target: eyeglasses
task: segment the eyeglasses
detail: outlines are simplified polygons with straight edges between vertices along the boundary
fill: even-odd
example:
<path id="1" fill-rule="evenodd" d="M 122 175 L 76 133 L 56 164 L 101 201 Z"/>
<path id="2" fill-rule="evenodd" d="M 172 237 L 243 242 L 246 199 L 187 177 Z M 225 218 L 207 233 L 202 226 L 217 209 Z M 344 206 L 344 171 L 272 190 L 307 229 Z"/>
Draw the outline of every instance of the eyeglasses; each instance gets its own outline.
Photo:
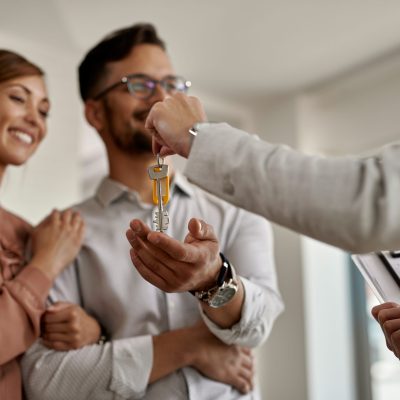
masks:
<path id="1" fill-rule="evenodd" d="M 145 100 L 150 98 L 155 94 L 157 83 L 169 94 L 180 92 L 186 93 L 192 82 L 186 80 L 182 77 L 169 75 L 160 80 L 155 80 L 144 74 L 132 74 L 124 77 L 118 82 L 103 90 L 92 98 L 95 100 L 99 99 L 110 91 L 122 84 L 126 84 L 131 95 L 138 99 Z"/>

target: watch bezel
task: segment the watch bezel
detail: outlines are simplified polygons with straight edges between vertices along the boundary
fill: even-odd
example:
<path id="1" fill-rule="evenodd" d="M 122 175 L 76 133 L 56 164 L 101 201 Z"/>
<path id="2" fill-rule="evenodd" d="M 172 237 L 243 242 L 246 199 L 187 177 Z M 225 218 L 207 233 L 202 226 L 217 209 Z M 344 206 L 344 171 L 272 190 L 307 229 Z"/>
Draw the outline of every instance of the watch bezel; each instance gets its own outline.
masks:
<path id="1" fill-rule="evenodd" d="M 238 290 L 238 284 L 231 279 L 231 280 L 220 287 L 217 287 L 215 292 L 210 296 L 207 302 L 208 305 L 213 308 L 218 308 L 224 306 L 230 302 L 235 296 Z M 218 302 L 217 303 L 217 299 L 223 299 L 222 303 Z"/>
<path id="2" fill-rule="evenodd" d="M 205 303 L 209 306 L 213 308 L 218 308 L 223 306 L 230 302 L 234 297 L 238 290 L 238 283 L 235 271 L 232 265 L 225 257 L 222 253 L 220 253 L 222 264 L 220 272 L 217 279 L 216 286 L 213 287 L 207 290 L 191 292 L 193 294 L 200 300 Z M 216 302 L 216 298 L 222 299 L 222 302 Z M 232 293 L 231 295 L 227 295 L 227 293 Z"/>

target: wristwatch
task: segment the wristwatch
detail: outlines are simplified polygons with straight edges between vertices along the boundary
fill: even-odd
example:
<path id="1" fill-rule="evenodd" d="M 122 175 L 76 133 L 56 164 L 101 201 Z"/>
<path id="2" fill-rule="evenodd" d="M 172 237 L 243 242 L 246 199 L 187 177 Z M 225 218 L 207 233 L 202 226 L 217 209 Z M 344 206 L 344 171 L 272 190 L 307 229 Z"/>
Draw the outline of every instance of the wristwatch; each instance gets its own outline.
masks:
<path id="1" fill-rule="evenodd" d="M 202 291 L 198 291 L 190 292 L 193 294 L 200 300 L 204 302 L 208 305 L 213 308 L 218 308 L 223 306 L 227 304 L 234 297 L 238 290 L 238 282 L 236 274 L 233 266 L 225 257 L 221 252 L 220 256 L 222 260 L 222 265 L 215 286 L 208 290 Z"/>

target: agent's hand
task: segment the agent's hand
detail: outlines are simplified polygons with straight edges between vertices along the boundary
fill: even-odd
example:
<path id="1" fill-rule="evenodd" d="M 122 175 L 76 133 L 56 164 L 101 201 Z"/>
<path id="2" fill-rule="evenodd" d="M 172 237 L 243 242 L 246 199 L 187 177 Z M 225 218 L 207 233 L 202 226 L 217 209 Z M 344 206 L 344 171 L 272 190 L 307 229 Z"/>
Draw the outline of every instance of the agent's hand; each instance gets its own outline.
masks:
<path id="1" fill-rule="evenodd" d="M 156 102 L 151 109 L 146 121 L 145 126 L 153 135 L 153 151 L 155 154 L 159 153 L 164 156 L 176 153 L 187 158 L 190 153 L 192 138 L 188 131 L 195 123 L 204 122 L 207 120 L 206 114 L 200 101 L 197 97 L 187 96 L 182 93 L 177 93 L 167 97 L 161 102 Z"/>
<path id="2" fill-rule="evenodd" d="M 43 329 L 42 336 L 44 345 L 55 350 L 63 351 L 81 348 L 83 346 L 95 343 L 99 340 L 101 334 L 101 330 L 100 326 L 94 318 L 89 315 L 78 305 L 66 302 L 57 302 L 46 310 L 42 318 Z"/>
<path id="3" fill-rule="evenodd" d="M 51 214 L 44 219 L 33 231 L 32 236 L 32 248 L 33 256 L 31 262 L 36 268 L 40 269 L 52 280 L 75 258 L 81 246 L 84 233 L 84 221 L 78 212 L 69 209 L 64 211 L 53 210 Z"/>
<path id="4" fill-rule="evenodd" d="M 377 321 L 380 325 L 384 333 L 386 339 L 386 343 L 389 350 L 393 352 L 397 358 L 400 358 L 400 305 L 396 303 L 388 302 L 377 306 L 373 308 L 371 312 L 373 316 Z"/>
<path id="5" fill-rule="evenodd" d="M 131 258 L 134 265 L 143 278 L 165 292 L 181 292 L 191 290 L 204 290 L 214 286 L 222 263 L 219 253 L 219 244 L 211 225 L 197 219 L 193 218 L 189 222 L 188 227 L 189 231 L 183 243 L 176 240 L 163 233 L 153 232 L 140 220 L 133 220 L 130 224 L 131 229 L 127 231 L 126 235 L 132 247 L 131 252 Z"/>
<path id="6" fill-rule="evenodd" d="M 203 323 L 199 323 L 197 327 L 195 334 L 196 343 L 193 347 L 195 350 L 193 367 L 207 377 L 234 387 L 243 394 L 247 393 L 253 389 L 254 367 L 254 358 L 251 349 L 245 347 L 234 345 L 227 345 L 210 333 Z"/>

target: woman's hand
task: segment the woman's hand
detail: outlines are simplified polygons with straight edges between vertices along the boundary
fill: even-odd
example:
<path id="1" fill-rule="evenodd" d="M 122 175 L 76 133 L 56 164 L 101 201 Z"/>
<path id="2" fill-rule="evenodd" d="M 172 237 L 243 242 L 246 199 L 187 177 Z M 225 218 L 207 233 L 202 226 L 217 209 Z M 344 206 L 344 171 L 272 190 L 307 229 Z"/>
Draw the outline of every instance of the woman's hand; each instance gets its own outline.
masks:
<path id="1" fill-rule="evenodd" d="M 97 321 L 89 315 L 78 305 L 66 302 L 58 302 L 47 309 L 42 319 L 43 329 L 42 336 L 44 345 L 55 350 L 63 351 L 81 348 L 83 346 L 96 343 L 99 339 L 101 334 L 101 328 Z"/>
<path id="2" fill-rule="evenodd" d="M 53 210 L 51 214 L 44 219 L 38 226 L 34 228 L 32 235 L 32 246 L 33 256 L 31 262 L 35 267 L 41 270 L 52 280 L 75 258 L 81 246 L 84 233 L 84 221 L 78 212 L 69 209 L 64 211 Z"/>

